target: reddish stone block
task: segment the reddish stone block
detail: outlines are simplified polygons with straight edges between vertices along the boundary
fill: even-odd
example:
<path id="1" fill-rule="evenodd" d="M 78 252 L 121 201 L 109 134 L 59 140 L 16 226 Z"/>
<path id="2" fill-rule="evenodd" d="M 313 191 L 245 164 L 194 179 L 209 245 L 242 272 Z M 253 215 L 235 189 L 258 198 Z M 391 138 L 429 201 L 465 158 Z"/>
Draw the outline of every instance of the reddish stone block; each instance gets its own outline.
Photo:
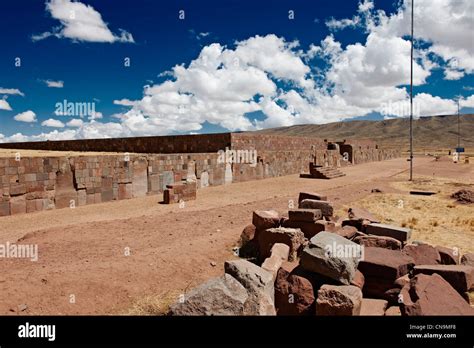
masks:
<path id="1" fill-rule="evenodd" d="M 450 265 L 459 264 L 459 255 L 458 250 L 453 249 L 441 246 L 436 246 L 436 248 L 440 255 L 441 259 L 441 264 Z"/>
<path id="2" fill-rule="evenodd" d="M 298 205 L 302 201 L 306 199 L 317 200 L 323 201 L 327 201 L 327 197 L 328 196 L 317 193 L 301 192 L 299 194 L 298 201 Z"/>
<path id="3" fill-rule="evenodd" d="M 35 182 L 37 180 L 36 176 L 38 175 L 36 174 L 25 174 L 25 181 L 28 182 Z M 40 178 L 39 180 L 41 180 Z"/>
<path id="4" fill-rule="evenodd" d="M 77 193 L 77 205 L 79 206 L 83 206 L 87 204 L 87 195 L 86 190 L 78 190 Z"/>
<path id="5" fill-rule="evenodd" d="M 57 192 L 56 190 L 55 203 L 55 207 L 58 209 L 65 208 L 69 208 L 73 205 L 76 206 L 77 204 L 77 195 L 76 191 L 62 192 Z"/>
<path id="6" fill-rule="evenodd" d="M 377 299 L 373 299 L 363 298 L 362 301 L 360 315 L 363 316 L 384 316 L 388 303 L 386 300 Z"/>
<path id="7" fill-rule="evenodd" d="M 97 203 L 101 203 L 102 201 L 102 197 L 101 193 L 95 193 L 94 196 L 94 202 Z"/>
<path id="8" fill-rule="evenodd" d="M 411 234 L 411 230 L 410 229 L 397 226 L 382 224 L 376 223 L 372 223 L 366 226 L 366 233 L 369 234 L 381 236 L 386 236 L 394 238 L 402 242 L 406 242 L 410 238 Z"/>
<path id="9" fill-rule="evenodd" d="M 333 233 L 337 234 L 347 239 L 352 240 L 356 235 L 358 231 L 355 227 L 351 226 L 343 226 L 345 227 L 337 228 L 335 229 Z"/>
<path id="10" fill-rule="evenodd" d="M 26 193 L 26 188 L 25 184 L 13 184 L 11 185 L 10 186 L 10 194 L 11 196 L 15 196 L 22 195 Z"/>
<path id="11" fill-rule="evenodd" d="M 314 222 L 322 218 L 322 213 L 320 209 L 295 209 L 293 210 L 289 210 L 288 215 L 289 213 L 289 220 L 293 221 L 308 222 Z"/>
<path id="12" fill-rule="evenodd" d="M 461 315 L 474 315 L 474 311 L 461 295 L 457 293 L 447 281 L 437 274 L 430 275 L 418 274 L 402 289 L 400 293 L 402 301 L 400 308 L 403 316 L 441 315 L 452 315 L 456 316 Z"/>
<path id="13" fill-rule="evenodd" d="M 34 203 L 35 201 L 36 211 L 41 211 L 45 209 L 46 209 L 44 203 L 45 199 L 36 199 L 35 198 Z"/>
<path id="14" fill-rule="evenodd" d="M 309 199 L 305 199 L 299 203 L 299 208 L 306 209 L 320 209 L 324 217 L 329 217 L 333 216 L 333 207 L 331 203 L 327 201 L 322 201 Z"/>
<path id="15" fill-rule="evenodd" d="M 292 228 L 298 228 L 303 232 L 305 237 L 309 239 L 310 239 L 318 233 L 322 231 L 325 231 L 326 225 L 326 224 L 321 222 L 321 220 L 319 220 L 315 222 L 304 222 L 298 221 L 284 220 L 282 224 L 283 227 Z"/>
<path id="16" fill-rule="evenodd" d="M 415 265 L 435 265 L 440 264 L 441 260 L 440 254 L 437 249 L 430 245 L 426 244 L 417 245 L 413 244 L 409 244 L 404 247 L 402 251 L 407 255 L 412 257 L 414 259 Z"/>
<path id="17" fill-rule="evenodd" d="M 25 196 L 18 196 L 16 197 L 12 197 L 10 200 L 10 211 L 11 215 L 14 215 L 26 213 L 26 200 Z"/>
<path id="18" fill-rule="evenodd" d="M 96 203 L 95 202 L 95 194 L 86 194 L 86 203 L 87 205 L 92 204 Z"/>
<path id="19" fill-rule="evenodd" d="M 9 201 L 3 201 L 1 202 L 0 203 L 0 216 L 6 216 L 10 215 L 10 205 Z"/>
<path id="20" fill-rule="evenodd" d="M 5 173 L 8 175 L 17 175 L 18 173 L 18 168 L 16 167 L 10 166 L 5 168 Z"/>
<path id="21" fill-rule="evenodd" d="M 431 275 L 435 273 L 439 274 L 442 277 L 455 289 L 462 295 L 466 292 L 474 288 L 474 267 L 463 265 L 420 265 L 414 267 L 414 275 L 421 274 Z"/>
<path id="22" fill-rule="evenodd" d="M 260 210 L 262 211 L 254 211 L 252 217 L 252 224 L 256 226 L 257 230 L 264 230 L 270 228 L 277 227 L 280 219 L 278 212 L 271 210 L 266 211 Z"/>
<path id="23" fill-rule="evenodd" d="M 26 212 L 28 213 L 35 212 L 37 209 L 36 200 L 32 199 L 34 200 L 27 200 L 26 203 Z"/>
<path id="24" fill-rule="evenodd" d="M 119 200 L 128 199 L 132 198 L 132 185 L 131 183 L 127 183 L 125 184 L 119 184 L 118 187 L 118 198 Z"/>

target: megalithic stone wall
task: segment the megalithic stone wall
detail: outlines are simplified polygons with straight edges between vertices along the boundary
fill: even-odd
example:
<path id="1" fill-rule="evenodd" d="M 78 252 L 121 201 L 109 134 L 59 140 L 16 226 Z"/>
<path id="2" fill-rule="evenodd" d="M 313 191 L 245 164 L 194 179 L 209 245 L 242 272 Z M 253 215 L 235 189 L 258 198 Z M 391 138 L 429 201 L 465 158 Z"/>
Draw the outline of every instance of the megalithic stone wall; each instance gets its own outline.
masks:
<path id="1" fill-rule="evenodd" d="M 204 154 L 144 155 L 115 155 L 64 157 L 25 157 L 18 160 L 14 158 L 0 158 L 0 216 L 14 215 L 24 213 L 61 208 L 81 206 L 89 204 L 141 197 L 151 194 L 163 193 L 166 186 L 187 178 L 191 164 L 193 173 L 198 186 L 203 187 L 211 185 L 220 185 L 224 183 L 225 164 L 218 164 L 218 153 L 206 153 Z"/>
<path id="2" fill-rule="evenodd" d="M 376 161 L 380 161 L 398 158 L 402 155 L 399 149 L 379 149 L 375 143 L 370 141 L 363 141 L 351 140 L 349 144 L 344 142 L 338 143 L 340 147 L 340 152 L 343 157 L 348 160 L 344 161 L 353 164 L 358 164 Z"/>
<path id="3" fill-rule="evenodd" d="M 184 144 L 183 140 L 177 140 L 168 146 L 168 151 L 186 148 L 213 148 L 206 153 L 145 154 L 123 154 L 88 156 L 48 157 L 0 158 L 0 216 L 4 216 L 53 209 L 79 206 L 162 193 L 167 186 L 186 180 L 196 181 L 197 190 L 209 186 L 308 172 L 309 162 L 319 165 L 335 167 L 399 157 L 400 153 L 395 150 L 379 150 L 374 143 L 369 141 L 342 143 L 338 146 L 321 139 L 264 135 L 253 135 L 246 133 L 228 133 L 219 135 L 213 141 L 211 135 L 195 138 L 189 146 Z M 144 142 L 139 138 L 129 139 L 131 146 L 136 146 L 143 150 L 148 150 L 147 143 L 153 149 L 167 147 L 161 139 L 151 146 L 153 139 L 162 137 L 148 137 Z M 244 154 L 247 161 L 226 161 L 221 154 L 227 149 Z M 115 143 L 116 139 L 110 139 L 100 146 L 109 146 Z M 53 143 L 53 146 L 66 146 L 72 142 Z M 345 151 L 350 152 L 349 160 L 343 156 Z M 119 139 L 120 147 L 128 143 Z M 200 145 L 195 139 L 201 139 L 204 143 Z M 34 148 L 34 143 L 28 143 L 30 148 Z M 98 145 L 91 140 L 91 146 Z M 83 144 L 89 144 L 87 139 Z"/>
<path id="4" fill-rule="evenodd" d="M 101 152 L 116 152 L 169 154 L 186 153 L 207 153 L 216 152 L 220 149 L 231 146 L 231 133 L 220 133 L 216 134 L 207 134 L 185 135 L 137 137 L 121 138 L 87 139 L 27 142 L 7 143 L 0 143 L 0 148 L 15 149 L 28 149 L 39 150 L 62 151 L 78 151 Z"/>

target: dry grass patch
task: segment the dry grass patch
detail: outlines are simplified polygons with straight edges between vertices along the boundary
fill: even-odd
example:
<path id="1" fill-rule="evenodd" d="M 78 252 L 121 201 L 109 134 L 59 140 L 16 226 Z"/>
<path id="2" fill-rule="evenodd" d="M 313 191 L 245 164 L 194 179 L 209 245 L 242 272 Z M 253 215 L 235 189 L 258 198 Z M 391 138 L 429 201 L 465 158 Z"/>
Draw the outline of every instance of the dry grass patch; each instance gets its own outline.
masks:
<path id="1" fill-rule="evenodd" d="M 182 293 L 181 291 L 171 291 L 158 295 L 150 295 L 140 298 L 134 302 L 132 306 L 126 311 L 121 314 L 126 315 L 136 315 L 140 316 L 149 315 L 156 315 L 161 316 L 166 315 L 169 311 L 170 306 L 177 301 Z"/>
<path id="2" fill-rule="evenodd" d="M 460 204 L 455 203 L 449 196 L 461 186 L 472 189 L 473 183 L 457 183 L 449 179 L 422 177 L 411 182 L 403 181 L 395 182 L 390 185 L 403 192 L 399 194 L 372 194 L 352 205 L 358 205 L 368 210 L 376 216 L 384 223 L 393 224 L 413 229 L 412 240 L 421 240 L 431 244 L 457 248 L 463 252 L 474 252 L 474 205 Z M 438 192 L 438 194 L 431 196 L 410 195 L 409 190 L 422 190 Z M 341 216 L 347 216 L 341 211 L 349 207 L 343 207 L 340 212 Z"/>

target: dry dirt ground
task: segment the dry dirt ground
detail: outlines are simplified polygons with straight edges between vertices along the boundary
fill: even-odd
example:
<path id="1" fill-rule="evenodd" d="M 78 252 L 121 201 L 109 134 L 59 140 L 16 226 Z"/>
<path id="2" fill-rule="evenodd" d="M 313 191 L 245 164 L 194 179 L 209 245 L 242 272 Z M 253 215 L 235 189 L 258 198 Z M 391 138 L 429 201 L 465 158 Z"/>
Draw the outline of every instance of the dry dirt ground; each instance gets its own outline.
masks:
<path id="1" fill-rule="evenodd" d="M 39 258 L 36 263 L 26 259 L 0 258 L 0 314 L 142 314 L 153 312 L 153 308 L 175 300 L 178 295 L 208 279 L 222 274 L 224 260 L 235 257 L 232 250 L 243 228 L 250 223 L 252 210 L 273 208 L 285 215 L 290 200 L 296 201 L 299 192 L 307 190 L 327 194 L 341 214 L 349 206 L 363 206 L 381 209 L 385 218 L 400 223 L 413 224 L 415 239 L 424 238 L 435 244 L 441 242 L 473 251 L 473 205 L 458 207 L 446 196 L 461 187 L 472 188 L 474 184 L 474 164 L 454 164 L 447 159 L 436 162 L 430 157 L 420 157 L 415 160 L 415 184 L 406 185 L 408 161 L 401 159 L 359 165 L 342 169 L 348 176 L 331 180 L 302 179 L 295 175 L 207 188 L 200 190 L 196 201 L 187 202 L 184 208 L 159 204 L 161 196 L 150 196 L 142 198 L 0 218 L 0 243 L 38 244 Z M 433 215 L 420 214 L 425 210 L 410 209 L 414 203 L 422 207 L 433 197 L 408 196 L 411 185 L 426 185 L 433 177 L 440 201 L 439 214 L 449 212 L 450 216 L 441 221 L 449 231 L 449 239 L 443 239 L 443 233 L 436 229 L 433 236 L 418 229 L 430 225 Z M 409 223 L 410 211 L 416 211 L 416 224 Z M 406 200 L 402 216 L 397 204 L 400 199 Z M 379 188 L 383 193 L 370 193 L 373 188 Z"/>

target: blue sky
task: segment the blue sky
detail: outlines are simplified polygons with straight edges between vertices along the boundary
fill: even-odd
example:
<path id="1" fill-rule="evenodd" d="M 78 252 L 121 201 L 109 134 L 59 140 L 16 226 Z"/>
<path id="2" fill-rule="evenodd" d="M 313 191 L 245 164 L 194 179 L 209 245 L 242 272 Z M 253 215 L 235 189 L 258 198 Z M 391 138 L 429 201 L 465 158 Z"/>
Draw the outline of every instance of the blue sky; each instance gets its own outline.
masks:
<path id="1" fill-rule="evenodd" d="M 159 1 L 147 0 L 125 1 L 59 0 L 43 1 L 7 0 L 2 5 L 0 71 L 0 141 L 14 141 L 196 133 L 236 130 L 246 130 L 305 123 L 324 123 L 363 117 L 376 118 L 406 117 L 408 71 L 409 65 L 406 3 L 397 1 L 307 1 L 303 0 L 291 1 Z M 416 3 L 417 33 L 415 79 L 416 111 L 421 115 L 443 114 L 455 112 L 454 97 L 461 96 L 462 112 L 472 112 L 474 105 L 473 50 L 473 6 L 470 0 L 434 1 L 420 0 Z M 94 108 L 95 114 L 85 115 L 75 112 L 66 116 L 58 112 L 58 104 L 85 103 Z M 458 33 L 462 33 L 463 39 L 453 39 Z M 130 58 L 130 66 L 125 66 L 125 58 Z"/>

